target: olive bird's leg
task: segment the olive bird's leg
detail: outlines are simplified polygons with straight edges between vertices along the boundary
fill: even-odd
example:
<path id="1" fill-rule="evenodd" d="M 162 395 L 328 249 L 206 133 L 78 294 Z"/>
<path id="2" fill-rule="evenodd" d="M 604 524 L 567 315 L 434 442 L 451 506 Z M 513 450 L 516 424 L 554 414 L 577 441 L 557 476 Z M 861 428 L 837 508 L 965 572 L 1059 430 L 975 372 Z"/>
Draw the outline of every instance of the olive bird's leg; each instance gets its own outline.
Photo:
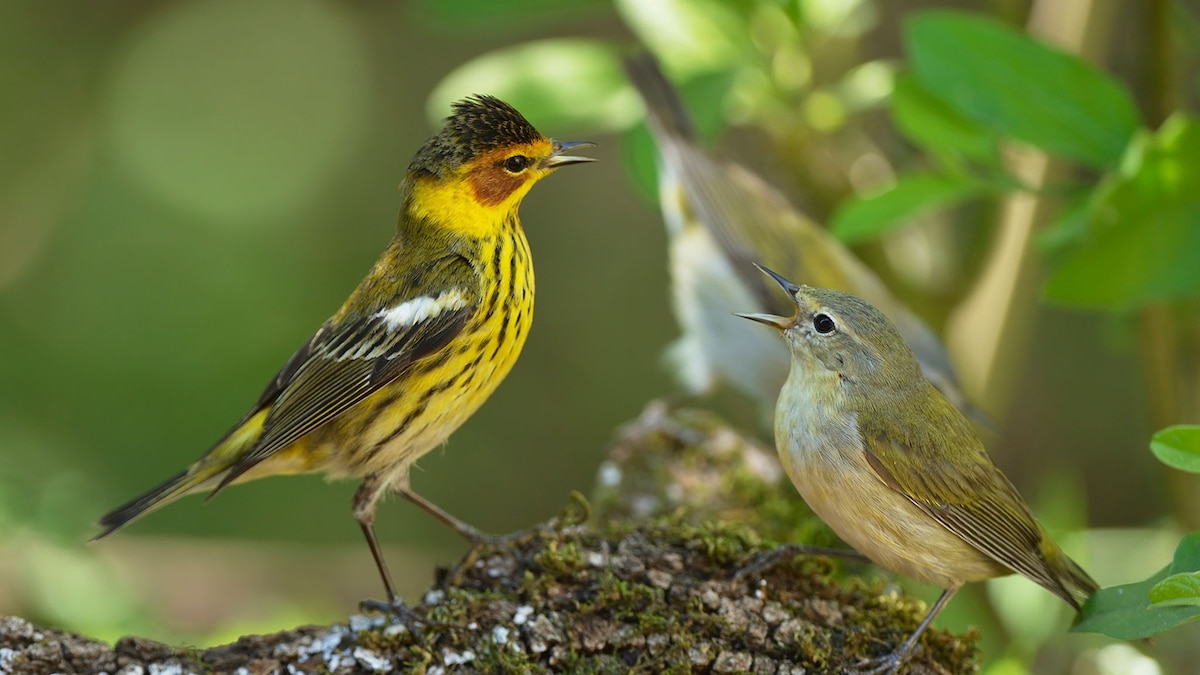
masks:
<path id="1" fill-rule="evenodd" d="M 954 586 L 943 591 L 943 592 L 914 632 L 910 636 L 899 649 L 884 657 L 864 664 L 870 669 L 862 672 L 869 675 L 895 675 L 903 665 L 915 647 L 920 637 L 944 607 L 957 592 L 960 586 Z"/>

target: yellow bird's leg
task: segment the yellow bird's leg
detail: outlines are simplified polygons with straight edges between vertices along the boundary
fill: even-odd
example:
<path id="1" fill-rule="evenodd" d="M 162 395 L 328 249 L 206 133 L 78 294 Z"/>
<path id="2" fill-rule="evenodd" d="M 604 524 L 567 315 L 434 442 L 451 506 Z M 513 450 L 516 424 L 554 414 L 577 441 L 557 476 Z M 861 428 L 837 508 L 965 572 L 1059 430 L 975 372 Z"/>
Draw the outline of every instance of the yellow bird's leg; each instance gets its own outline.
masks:
<path id="1" fill-rule="evenodd" d="M 397 593 L 373 527 L 378 501 L 385 490 L 389 488 L 394 479 L 392 473 L 375 473 L 367 476 L 352 499 L 353 513 L 363 532 L 385 588 L 387 601 L 367 600 L 360 602 L 360 611 L 376 611 L 395 616 L 405 623 L 409 621 L 427 626 L 451 628 L 455 627 L 432 622 L 409 607 Z M 423 640 L 423 634 L 417 630 L 411 632 Z M 401 481 L 407 483 L 406 474 Z"/>
<path id="2" fill-rule="evenodd" d="M 390 488 L 421 508 L 458 533 L 471 544 L 470 548 L 461 561 L 444 576 L 442 582 L 448 584 L 461 584 L 462 575 L 476 563 L 485 550 L 489 549 L 511 558 L 519 564 L 526 564 L 521 558 L 519 547 L 540 536 L 553 536 L 563 525 L 563 519 L 555 517 L 545 523 L 505 535 L 496 535 L 484 533 L 458 519 L 412 490 L 405 475 L 403 480 L 394 480 Z"/>
<path id="3" fill-rule="evenodd" d="M 484 549 L 489 548 L 496 550 L 515 559 L 514 545 L 530 534 L 523 532 L 519 532 L 505 536 L 486 534 L 455 517 L 412 490 L 406 479 L 393 484 L 392 489 L 455 531 L 470 543 L 470 549 L 463 558 L 443 579 L 443 583 L 456 584 L 461 583 L 463 573 L 475 564 Z"/>
<path id="4" fill-rule="evenodd" d="M 499 543 L 503 538 L 484 533 L 450 514 L 412 490 L 406 477 L 402 480 L 393 481 L 392 489 L 409 501 L 455 531 L 474 546 Z"/>
<path id="5" fill-rule="evenodd" d="M 940 612 L 956 593 L 960 586 L 945 589 L 938 599 L 914 632 L 910 636 L 901 647 L 890 654 L 867 664 L 869 669 L 862 672 L 866 675 L 895 675 L 901 668 L 916 645 L 920 637 Z"/>
<path id="6" fill-rule="evenodd" d="M 394 605 L 402 602 L 395 588 L 380 546 L 373 527 L 379 498 L 386 487 L 386 483 L 380 474 L 371 474 L 366 477 L 352 499 L 353 514 L 359 524 L 366 539 L 385 588 L 388 603 Z"/>

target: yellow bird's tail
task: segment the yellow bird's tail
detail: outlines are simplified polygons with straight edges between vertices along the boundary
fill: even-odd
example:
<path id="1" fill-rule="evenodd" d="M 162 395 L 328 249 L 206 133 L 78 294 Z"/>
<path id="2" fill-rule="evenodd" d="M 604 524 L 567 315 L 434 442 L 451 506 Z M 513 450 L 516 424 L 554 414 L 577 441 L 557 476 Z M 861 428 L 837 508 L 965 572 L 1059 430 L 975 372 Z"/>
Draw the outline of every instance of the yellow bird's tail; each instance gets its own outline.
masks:
<path id="1" fill-rule="evenodd" d="M 153 489 L 102 516 L 97 524 L 103 529 L 92 540 L 98 540 L 141 517 L 177 500 L 186 495 L 220 488 L 223 477 L 254 447 L 261 435 L 267 410 L 262 408 L 242 421 L 201 458 L 186 469 Z"/>

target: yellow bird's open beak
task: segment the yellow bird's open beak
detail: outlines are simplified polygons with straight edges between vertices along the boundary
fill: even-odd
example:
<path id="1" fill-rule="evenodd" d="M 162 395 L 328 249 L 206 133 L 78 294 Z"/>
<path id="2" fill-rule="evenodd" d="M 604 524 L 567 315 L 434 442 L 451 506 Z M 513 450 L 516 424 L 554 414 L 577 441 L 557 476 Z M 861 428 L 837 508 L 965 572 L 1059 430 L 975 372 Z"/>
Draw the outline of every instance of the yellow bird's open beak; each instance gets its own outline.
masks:
<path id="1" fill-rule="evenodd" d="M 552 141 L 553 147 L 553 151 L 551 155 L 541 161 L 540 168 L 548 170 L 572 164 L 596 161 L 595 159 L 587 157 L 568 155 L 562 154 L 576 148 L 587 147 L 592 147 L 597 144 L 588 141 L 572 142 Z"/>

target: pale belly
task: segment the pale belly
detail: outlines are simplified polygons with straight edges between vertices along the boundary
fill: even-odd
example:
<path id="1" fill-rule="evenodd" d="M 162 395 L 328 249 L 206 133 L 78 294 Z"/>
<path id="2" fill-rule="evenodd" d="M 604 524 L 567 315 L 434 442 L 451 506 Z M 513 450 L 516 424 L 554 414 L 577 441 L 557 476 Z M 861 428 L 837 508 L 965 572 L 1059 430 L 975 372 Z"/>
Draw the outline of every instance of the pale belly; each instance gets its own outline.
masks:
<path id="1" fill-rule="evenodd" d="M 912 578 L 944 588 L 955 588 L 964 583 L 1007 575 L 1010 571 L 947 529 L 912 503 L 907 497 L 887 486 L 867 463 L 852 416 L 839 420 L 818 421 L 806 414 L 793 414 L 790 421 L 777 430 L 777 442 L 781 461 L 788 476 L 813 511 L 845 542 L 880 566 Z M 816 406 L 809 402 L 791 404 Z"/>

